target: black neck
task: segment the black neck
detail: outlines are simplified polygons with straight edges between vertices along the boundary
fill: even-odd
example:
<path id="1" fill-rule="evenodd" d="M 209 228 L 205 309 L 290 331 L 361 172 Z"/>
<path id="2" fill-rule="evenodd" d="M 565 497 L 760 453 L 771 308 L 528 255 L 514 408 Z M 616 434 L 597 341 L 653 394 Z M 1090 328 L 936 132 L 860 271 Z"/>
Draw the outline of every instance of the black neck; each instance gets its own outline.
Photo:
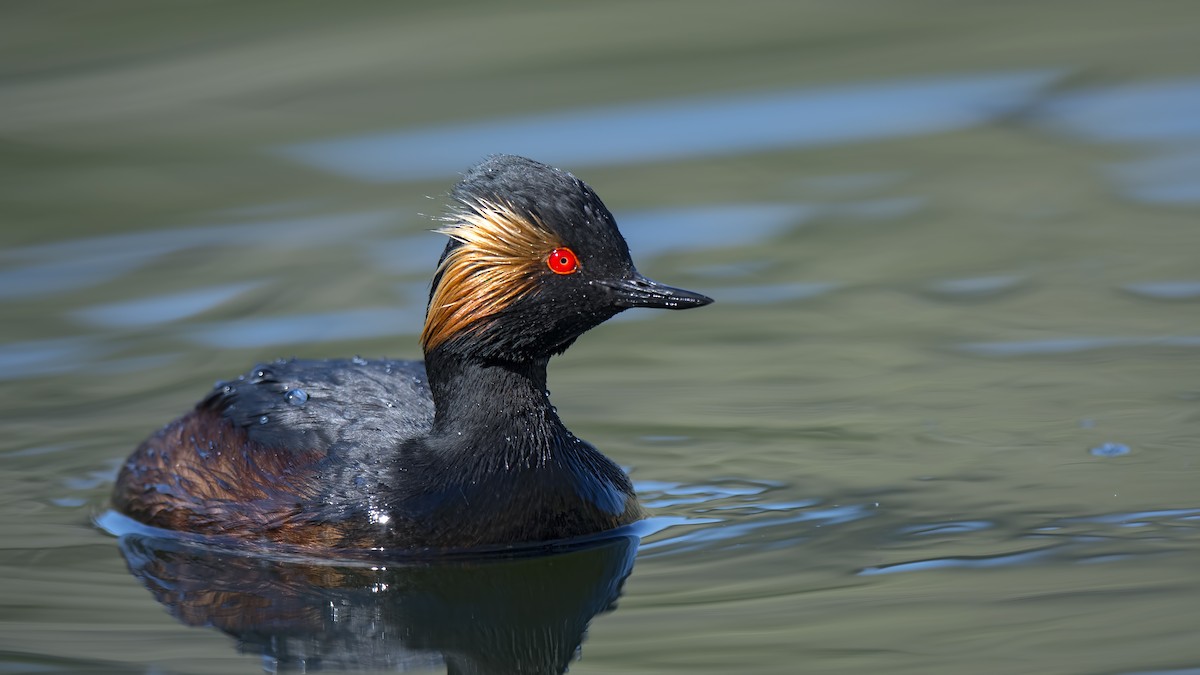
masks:
<path id="1" fill-rule="evenodd" d="M 409 546 L 466 547 L 555 540 L 600 532 L 642 517 L 630 481 L 621 468 L 564 428 L 546 393 L 547 357 L 531 360 L 491 360 L 440 348 L 426 353 L 426 368 L 435 409 L 433 427 L 428 435 L 400 448 L 400 457 L 379 491 L 391 495 L 381 507 L 394 516 L 393 535 Z"/>
<path id="2" fill-rule="evenodd" d="M 433 434 L 451 440 L 458 436 L 465 442 L 486 437 L 492 446 L 522 447 L 532 452 L 548 451 L 556 438 L 569 435 L 549 401 L 546 386 L 547 359 L 520 361 L 480 359 L 438 349 L 426 355 L 426 365 L 435 411 Z"/>

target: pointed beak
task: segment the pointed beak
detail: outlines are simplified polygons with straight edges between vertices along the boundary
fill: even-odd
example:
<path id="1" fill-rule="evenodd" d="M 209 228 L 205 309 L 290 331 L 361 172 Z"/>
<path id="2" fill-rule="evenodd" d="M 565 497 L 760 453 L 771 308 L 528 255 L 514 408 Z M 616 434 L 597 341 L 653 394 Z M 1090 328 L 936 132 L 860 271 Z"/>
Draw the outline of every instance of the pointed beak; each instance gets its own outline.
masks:
<path id="1" fill-rule="evenodd" d="M 636 273 L 632 278 L 610 281 L 605 283 L 615 294 L 614 304 L 622 309 L 641 307 L 679 310 L 704 306 L 712 303 L 713 299 L 701 294 L 678 288 L 666 286 Z"/>

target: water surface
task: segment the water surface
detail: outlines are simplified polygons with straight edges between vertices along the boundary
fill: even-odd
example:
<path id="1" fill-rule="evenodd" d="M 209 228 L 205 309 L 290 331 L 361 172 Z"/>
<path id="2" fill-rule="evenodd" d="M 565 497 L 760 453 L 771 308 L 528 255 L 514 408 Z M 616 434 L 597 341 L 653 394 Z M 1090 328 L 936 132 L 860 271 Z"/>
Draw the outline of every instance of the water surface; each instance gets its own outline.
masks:
<path id="1" fill-rule="evenodd" d="M 227 673 L 282 669 L 447 671 L 448 667 L 509 670 L 514 659 L 578 673 L 1124 673 L 1196 671 L 1200 544 L 1200 224 L 1198 11 L 1189 2 L 944 5 L 651 2 L 635 6 L 331 6 L 288 3 L 161 5 L 123 0 L 99 5 L 12 3 L 0 22 L 0 313 L 0 671 L 13 672 Z M 414 357 L 428 279 L 444 241 L 429 231 L 456 174 L 488 152 L 518 152 L 561 164 L 592 183 L 618 217 L 643 273 L 717 298 L 715 306 L 689 313 L 631 312 L 587 335 L 550 367 L 554 399 L 569 426 L 629 469 L 654 519 L 604 546 L 537 558 L 424 566 L 253 559 L 133 535 L 119 541 L 96 526 L 119 461 L 147 434 L 187 408 L 214 382 L 276 357 Z"/>

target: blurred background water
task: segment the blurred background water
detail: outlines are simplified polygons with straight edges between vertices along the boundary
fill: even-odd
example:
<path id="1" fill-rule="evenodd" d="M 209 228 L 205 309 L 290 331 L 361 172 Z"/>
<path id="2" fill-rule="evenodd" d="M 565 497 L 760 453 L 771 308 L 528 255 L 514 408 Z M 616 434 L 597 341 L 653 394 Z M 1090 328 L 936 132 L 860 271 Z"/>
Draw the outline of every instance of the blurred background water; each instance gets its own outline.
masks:
<path id="1" fill-rule="evenodd" d="M 974 3 L 941 1 L 540 3 L 78 2 L 35 0 L 0 6 L 0 672 L 227 673 L 289 668 L 455 670 L 454 655 L 488 649 L 485 638 L 467 640 L 473 599 L 522 588 L 523 579 L 597 576 L 565 638 L 541 652 L 567 659 L 592 618 L 574 673 L 1192 673 L 1200 670 L 1200 471 L 1196 464 L 1200 411 L 1200 6 L 1184 0 Z M 416 341 L 430 274 L 444 241 L 428 232 L 457 173 L 490 152 L 522 153 L 576 171 L 615 211 L 642 272 L 717 297 L 714 307 L 683 314 L 632 313 L 591 333 L 550 368 L 555 401 L 571 428 L 629 468 L 655 514 L 634 560 L 625 548 L 556 562 L 502 565 L 494 586 L 466 599 L 459 645 L 425 651 L 411 633 L 387 644 L 390 660 L 287 659 L 275 642 L 227 625 L 243 607 L 203 585 L 221 569 L 305 596 L 306 607 L 347 601 L 329 588 L 409 584 L 389 607 L 444 595 L 446 579 L 479 579 L 475 571 L 383 579 L 361 569 L 282 569 L 219 559 L 163 573 L 174 552 L 148 552 L 96 529 L 117 464 L 146 434 L 190 406 L 212 382 L 275 356 L 419 356 Z M 319 650 L 334 638 L 327 615 L 296 649 Z M 182 598 L 226 598 L 224 618 L 196 612 Z M 630 566 L 617 610 L 606 612 Z M 361 639 L 364 622 L 339 625 Z"/>

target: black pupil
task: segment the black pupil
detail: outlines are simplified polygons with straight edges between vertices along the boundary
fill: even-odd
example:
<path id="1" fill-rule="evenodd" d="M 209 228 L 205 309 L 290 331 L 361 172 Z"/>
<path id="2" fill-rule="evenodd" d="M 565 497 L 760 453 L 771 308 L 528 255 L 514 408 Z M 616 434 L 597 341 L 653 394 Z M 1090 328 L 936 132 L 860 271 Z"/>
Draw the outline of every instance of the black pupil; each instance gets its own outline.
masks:
<path id="1" fill-rule="evenodd" d="M 569 263 L 569 259 L 564 256 L 559 258 L 559 263 L 560 265 L 566 267 Z"/>

